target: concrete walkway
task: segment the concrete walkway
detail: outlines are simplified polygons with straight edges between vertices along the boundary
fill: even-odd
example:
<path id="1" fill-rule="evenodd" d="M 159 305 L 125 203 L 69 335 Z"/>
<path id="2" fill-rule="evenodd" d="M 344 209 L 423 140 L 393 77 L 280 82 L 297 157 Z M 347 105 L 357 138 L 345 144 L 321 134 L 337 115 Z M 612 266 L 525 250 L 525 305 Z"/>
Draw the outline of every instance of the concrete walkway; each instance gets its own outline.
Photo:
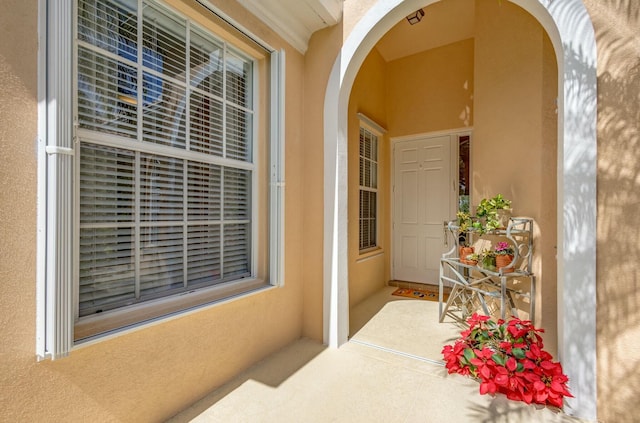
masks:
<path id="1" fill-rule="evenodd" d="M 174 423 L 195 422 L 283 422 L 323 423 L 328 422 L 395 422 L 456 422 L 514 423 L 525 422 L 577 422 L 581 421 L 550 409 L 507 400 L 504 396 L 479 395 L 477 382 L 458 375 L 448 375 L 441 361 L 440 351 L 444 343 L 452 342 L 459 332 L 458 328 L 437 323 L 437 302 L 401 299 L 390 295 L 394 288 L 386 288 L 378 294 L 352 310 L 352 336 L 350 341 L 339 349 L 330 349 L 309 339 L 301 339 L 242 373 L 229 383 L 213 392 L 170 420 Z"/>

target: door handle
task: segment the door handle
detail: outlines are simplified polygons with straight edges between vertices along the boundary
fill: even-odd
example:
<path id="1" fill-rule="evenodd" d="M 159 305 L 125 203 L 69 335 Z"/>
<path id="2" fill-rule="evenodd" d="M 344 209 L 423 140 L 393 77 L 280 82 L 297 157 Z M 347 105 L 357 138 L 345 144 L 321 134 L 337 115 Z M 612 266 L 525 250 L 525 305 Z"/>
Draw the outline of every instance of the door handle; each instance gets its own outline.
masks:
<path id="1" fill-rule="evenodd" d="M 448 225 L 448 221 L 444 220 L 446 221 L 443 221 L 443 241 L 444 247 L 448 247 L 448 238 L 447 233 Z"/>

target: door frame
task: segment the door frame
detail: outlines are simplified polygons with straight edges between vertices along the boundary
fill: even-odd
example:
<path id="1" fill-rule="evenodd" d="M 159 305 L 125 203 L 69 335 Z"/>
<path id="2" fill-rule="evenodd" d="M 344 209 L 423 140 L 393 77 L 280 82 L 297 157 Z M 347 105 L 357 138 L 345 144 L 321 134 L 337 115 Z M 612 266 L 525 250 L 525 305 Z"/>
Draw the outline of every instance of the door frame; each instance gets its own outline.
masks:
<path id="1" fill-rule="evenodd" d="M 464 127 L 462 128 L 427 132 L 415 134 L 393 137 L 390 138 L 389 148 L 390 148 L 389 154 L 391 167 L 390 174 L 389 198 L 391 199 L 390 212 L 391 225 L 390 244 L 390 271 L 391 279 L 395 280 L 395 258 L 396 253 L 395 244 L 395 228 L 394 228 L 396 208 L 394 191 L 396 183 L 395 178 L 395 148 L 398 143 L 442 136 L 449 136 L 453 137 L 451 141 L 450 168 L 450 178 L 453 182 L 454 186 L 458 186 L 459 170 L 459 136 L 468 136 L 472 140 L 473 127 Z M 450 207 L 454 212 L 458 209 L 459 199 L 457 194 L 451 201 Z M 470 172 L 472 168 L 472 164 L 470 163 Z M 472 148 L 473 143 L 470 143 L 470 148 Z"/>

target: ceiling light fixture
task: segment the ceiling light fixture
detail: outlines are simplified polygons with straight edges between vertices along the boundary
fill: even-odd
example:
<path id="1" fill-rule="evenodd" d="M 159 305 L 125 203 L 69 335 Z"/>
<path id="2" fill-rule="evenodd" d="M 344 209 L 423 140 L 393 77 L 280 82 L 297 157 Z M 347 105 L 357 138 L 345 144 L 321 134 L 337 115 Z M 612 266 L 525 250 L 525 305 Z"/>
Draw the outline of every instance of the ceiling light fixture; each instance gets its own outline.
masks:
<path id="1" fill-rule="evenodd" d="M 418 10 L 411 14 L 406 17 L 406 18 L 411 25 L 413 25 L 419 23 L 422 19 L 422 18 L 425 14 L 426 13 L 422 9 L 418 9 Z"/>

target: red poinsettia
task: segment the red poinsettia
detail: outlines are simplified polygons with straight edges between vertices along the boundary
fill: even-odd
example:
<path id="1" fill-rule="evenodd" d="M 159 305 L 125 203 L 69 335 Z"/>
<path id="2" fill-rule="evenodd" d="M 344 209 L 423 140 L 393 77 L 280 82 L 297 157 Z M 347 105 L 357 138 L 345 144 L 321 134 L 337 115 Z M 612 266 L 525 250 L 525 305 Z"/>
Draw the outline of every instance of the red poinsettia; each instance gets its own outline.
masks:
<path id="1" fill-rule="evenodd" d="M 452 345 L 445 345 L 442 351 L 448 372 L 473 377 L 480 382 L 480 394 L 502 393 L 510 399 L 562 408 L 564 397 L 572 397 L 567 387 L 568 379 L 564 374 L 560 362 L 553 362 L 553 357 L 543 349 L 542 329 L 536 329 L 531 322 L 513 318 L 508 321 L 500 320 L 494 321 L 488 316 L 474 314 L 468 320 L 469 328 L 461 332 L 461 337 Z"/>

